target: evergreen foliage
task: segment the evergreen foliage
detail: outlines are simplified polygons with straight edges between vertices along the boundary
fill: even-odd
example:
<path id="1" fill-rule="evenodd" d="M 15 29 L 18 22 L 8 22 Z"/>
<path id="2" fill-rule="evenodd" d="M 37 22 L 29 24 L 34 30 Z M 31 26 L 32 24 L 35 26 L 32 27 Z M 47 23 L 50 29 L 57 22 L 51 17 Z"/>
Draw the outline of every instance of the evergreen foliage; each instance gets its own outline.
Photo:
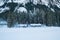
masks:
<path id="1" fill-rule="evenodd" d="M 60 26 L 60 10 L 57 6 L 51 7 L 54 8 L 55 12 L 51 11 L 51 9 L 44 5 L 39 5 L 41 4 L 34 5 L 34 4 L 30 2 L 30 3 L 25 4 L 25 8 L 26 8 L 28 12 L 27 13 L 23 12 L 17 13 L 19 12 L 14 12 L 15 7 L 19 4 L 14 3 L 10 3 L 6 5 L 11 8 L 10 9 L 10 10 L 2 13 L 0 14 L 0 18 L 2 18 L 7 21 L 8 25 L 7 23 L 8 27 L 13 27 L 15 23 L 19 22 L 17 23 L 20 24 L 29 24 L 33 23 L 34 24 L 38 24 L 39 23 L 44 24 L 48 26 Z M 21 3 L 21 5 L 22 5 L 22 4 Z"/>

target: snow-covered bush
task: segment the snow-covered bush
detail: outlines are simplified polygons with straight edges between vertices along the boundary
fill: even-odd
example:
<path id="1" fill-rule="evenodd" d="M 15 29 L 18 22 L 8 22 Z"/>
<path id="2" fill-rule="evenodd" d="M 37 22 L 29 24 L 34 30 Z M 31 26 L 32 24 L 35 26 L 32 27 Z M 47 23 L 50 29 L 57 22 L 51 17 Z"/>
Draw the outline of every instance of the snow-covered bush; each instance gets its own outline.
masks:
<path id="1" fill-rule="evenodd" d="M 19 24 L 22 23 L 26 23 L 28 15 L 27 16 L 28 12 L 27 9 L 23 7 L 20 7 L 16 10 L 17 14 L 17 20 Z"/>
<path id="2" fill-rule="evenodd" d="M 17 10 L 17 13 L 21 13 L 19 12 L 24 13 L 22 12 L 27 13 L 27 9 L 23 7 L 19 7 Z"/>

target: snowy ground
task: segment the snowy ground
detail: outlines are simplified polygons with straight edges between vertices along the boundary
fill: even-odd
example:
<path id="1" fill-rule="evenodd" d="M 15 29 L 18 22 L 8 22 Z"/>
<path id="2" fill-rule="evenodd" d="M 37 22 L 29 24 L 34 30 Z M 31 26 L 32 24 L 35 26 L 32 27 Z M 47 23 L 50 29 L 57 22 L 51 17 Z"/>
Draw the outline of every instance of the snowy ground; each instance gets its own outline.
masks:
<path id="1" fill-rule="evenodd" d="M 17 28 L 26 27 L 47 27 L 45 25 L 39 24 L 20 24 L 16 23 L 13 28 Z M 7 26 L 7 22 L 2 20 L 1 18 L 0 23 L 0 28 L 9 28 Z"/>
<path id="2" fill-rule="evenodd" d="M 48 27 L 44 25 L 38 24 L 32 24 L 28 25 L 29 27 L 24 28 L 21 26 L 28 26 L 25 24 L 15 24 L 17 25 L 13 28 L 8 28 L 6 24 L 8 23 L 4 21 L 0 21 L 0 24 L 3 24 L 1 25 L 0 26 L 0 40 L 60 40 L 60 27 L 52 27 L 54 26 Z M 19 27 L 20 25 L 20 29 Z M 4 26 L 4 24 L 5 24 L 5 25 Z M 18 26 L 18 27 L 17 28 L 17 26 Z M 34 26 L 35 26 L 35 27 L 34 28 Z M 39 26 L 40 26 L 40 27 L 39 28 Z"/>
<path id="3" fill-rule="evenodd" d="M 0 28 L 0 40 L 60 40 L 60 28 L 58 27 L 34 27 L 36 28 L 31 27 L 29 28 Z"/>

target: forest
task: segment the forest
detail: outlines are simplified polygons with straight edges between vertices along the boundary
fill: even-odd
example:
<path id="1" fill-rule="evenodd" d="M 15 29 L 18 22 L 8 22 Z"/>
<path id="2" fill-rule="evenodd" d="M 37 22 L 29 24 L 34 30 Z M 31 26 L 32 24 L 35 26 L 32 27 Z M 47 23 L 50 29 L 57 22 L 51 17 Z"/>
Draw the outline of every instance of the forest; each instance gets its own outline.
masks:
<path id="1" fill-rule="evenodd" d="M 58 8 L 55 4 L 53 7 L 50 3 L 50 7 L 48 7 L 44 5 L 38 4 L 36 5 L 31 2 L 26 3 L 24 6 L 23 4 L 18 4 L 13 2 L 10 3 L 6 3 L 2 7 L 5 7 L 5 6 L 10 8 L 10 10 L 7 10 L 7 11 L 0 13 L 0 18 L 4 19 L 5 21 L 7 21 L 7 25 L 8 25 L 8 27 L 12 27 L 15 23 L 18 23 L 18 24 L 39 24 L 40 23 L 40 24 L 44 24 L 48 26 L 60 26 L 60 8 Z M 22 7 L 22 8 L 25 8 L 25 10 L 23 10 L 23 12 L 20 11 L 20 10 L 17 10 Z M 54 11 L 51 10 L 52 7 L 54 9 Z M 25 11 L 25 10 L 27 10 Z M 16 8 L 17 8 L 17 9 Z M 16 9 L 16 10 L 15 10 Z"/>

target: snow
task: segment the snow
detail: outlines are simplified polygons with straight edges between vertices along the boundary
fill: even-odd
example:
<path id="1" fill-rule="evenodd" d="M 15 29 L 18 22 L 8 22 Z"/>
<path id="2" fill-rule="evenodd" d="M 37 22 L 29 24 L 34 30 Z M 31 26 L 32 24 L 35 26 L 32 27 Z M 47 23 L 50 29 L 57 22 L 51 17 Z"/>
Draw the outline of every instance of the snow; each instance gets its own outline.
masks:
<path id="1" fill-rule="evenodd" d="M 9 10 L 9 7 L 4 7 L 6 8 L 0 8 L 0 13 L 5 12 L 7 10 Z"/>
<path id="2" fill-rule="evenodd" d="M 52 8 L 51 7 L 51 11 L 55 12 L 56 11 Z"/>
<path id="3" fill-rule="evenodd" d="M 56 4 L 59 9 L 60 7 L 60 3 L 58 3 Z"/>
<path id="4" fill-rule="evenodd" d="M 8 10 L 9 10 L 9 7 L 6 7 L 3 9 Z"/>
<path id="5" fill-rule="evenodd" d="M 58 0 L 53 0 L 53 5 L 56 5 L 59 9 L 60 7 L 60 1 Z"/>
<path id="6" fill-rule="evenodd" d="M 37 26 L 40 27 L 43 25 L 41 24 L 30 24 L 30 26 L 35 27 Z"/>
<path id="7" fill-rule="evenodd" d="M 12 0 L 15 2 L 21 3 L 25 1 L 26 0 Z"/>
<path id="8" fill-rule="evenodd" d="M 2 24 L 1 26 L 0 24 L 0 28 L 8 28 L 6 24 Z"/>
<path id="9" fill-rule="evenodd" d="M 60 1 L 59 0 L 59 2 L 60 2 Z"/>
<path id="10" fill-rule="evenodd" d="M 14 3 L 27 3 L 29 1 L 27 0 L 13 0 Z"/>
<path id="11" fill-rule="evenodd" d="M 0 31 L 0 40 L 60 40 L 60 28 L 58 27 L 39 27 L 41 28 L 38 27 L 36 28 L 1 28 Z"/>
<path id="12" fill-rule="evenodd" d="M 11 3 L 13 1 L 9 0 L 8 1 L 7 3 Z"/>
<path id="13" fill-rule="evenodd" d="M 49 2 L 49 0 L 41 0 L 43 5 L 44 5 L 48 6 Z"/>
<path id="14" fill-rule="evenodd" d="M 2 19 L 0 19 L 0 28 L 7 28 L 7 22 Z"/>
<path id="15" fill-rule="evenodd" d="M 33 0 L 33 2 L 36 6 L 38 2 L 38 0 Z"/>
<path id="16" fill-rule="evenodd" d="M 12 28 L 8 28 L 7 25 L 0 25 L 0 40 L 60 40 L 60 27 L 54 27 L 52 26 L 48 27 L 44 25 L 38 24 L 29 24 L 28 26 L 30 27 L 23 28 L 23 27 L 28 25 L 26 24 L 17 24 L 16 27 Z M 20 7 L 17 9 L 19 14 L 19 12 L 26 12 L 27 14 L 27 9 L 23 7 Z M 7 10 L 9 10 L 9 7 L 4 7 L 6 8 L 0 8 L 0 13 L 5 12 Z M 44 0 L 42 0 L 42 4 L 46 5 L 47 7 L 48 5 L 48 1 Z M 4 21 L 0 21 L 0 24 L 6 24 L 8 23 Z M 22 3 L 26 1 L 22 0 L 20 1 L 13 1 L 15 2 Z M 0 1 L 0 5 L 1 7 L 4 3 Z M 59 7 L 60 7 L 60 4 L 57 5 L 58 4 L 55 4 Z M 54 13 L 54 9 L 52 8 L 51 9 Z M 10 0 L 7 2 L 12 2 Z M 35 3 L 37 4 L 37 0 Z M 18 27 L 19 25 L 20 27 L 21 28 Z M 35 26 L 36 26 L 36 27 L 35 28 Z M 39 26 L 40 26 L 40 27 L 39 28 Z"/>
<path id="17" fill-rule="evenodd" d="M 27 27 L 27 24 L 16 24 L 14 27 L 14 28 L 23 27 Z"/>
<path id="18" fill-rule="evenodd" d="M 7 24 L 7 22 L 5 21 L 0 21 L 0 24 Z"/>
<path id="19" fill-rule="evenodd" d="M 0 5 L 1 7 L 4 3 L 2 0 L 0 0 Z"/>
<path id="20" fill-rule="evenodd" d="M 27 9 L 23 7 L 20 7 L 17 9 L 18 13 L 23 12 L 27 13 Z"/>

